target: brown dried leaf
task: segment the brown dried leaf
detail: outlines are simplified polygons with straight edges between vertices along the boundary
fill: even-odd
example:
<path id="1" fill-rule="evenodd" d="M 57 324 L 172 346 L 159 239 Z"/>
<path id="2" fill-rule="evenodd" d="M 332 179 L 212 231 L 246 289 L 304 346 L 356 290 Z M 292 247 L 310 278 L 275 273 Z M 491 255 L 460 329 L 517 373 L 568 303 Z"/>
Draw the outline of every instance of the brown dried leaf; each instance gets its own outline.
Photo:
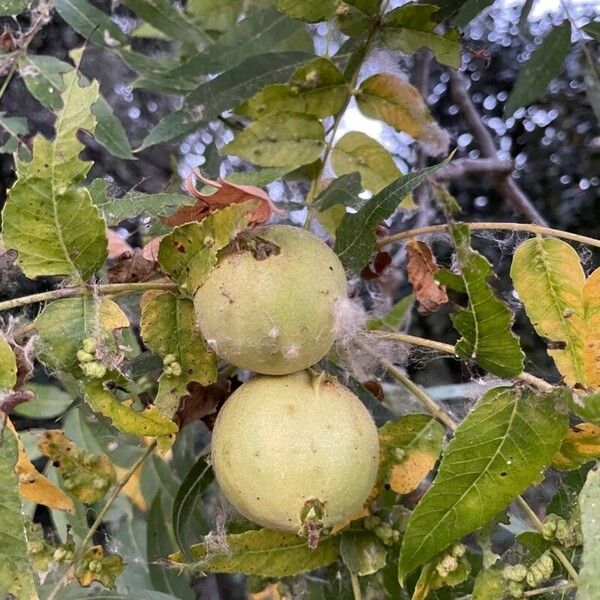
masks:
<path id="1" fill-rule="evenodd" d="M 191 196 L 198 200 L 194 206 L 183 206 L 176 213 L 169 217 L 161 217 L 162 222 L 166 225 L 172 227 L 203 220 L 210 213 L 223 208 L 231 204 L 238 204 L 257 198 L 260 202 L 258 209 L 251 215 L 250 224 L 260 224 L 268 222 L 273 213 L 284 216 L 285 212 L 274 205 L 264 190 L 258 187 L 231 183 L 221 179 L 214 181 L 203 176 L 200 172 L 196 171 L 188 176 L 185 183 L 186 189 Z M 195 183 L 196 176 L 206 185 L 216 188 L 215 193 L 206 195 L 197 190 Z"/>
<path id="2" fill-rule="evenodd" d="M 107 228 L 108 250 L 108 258 L 113 259 L 117 258 L 124 253 L 133 251 L 132 247 L 122 238 L 113 230 Z"/>
<path id="3" fill-rule="evenodd" d="M 139 248 L 135 250 L 124 252 L 117 259 L 117 263 L 107 270 L 108 279 L 110 283 L 125 283 L 132 282 L 137 283 L 146 281 L 156 272 L 155 267 L 155 261 L 145 258 Z"/>
<path id="4" fill-rule="evenodd" d="M 415 240 L 408 242 L 406 247 L 408 255 L 407 270 L 409 280 L 413 287 L 415 297 L 419 303 L 418 312 L 424 315 L 430 314 L 436 311 L 444 304 L 448 302 L 448 298 L 445 287 L 435 280 L 434 275 L 439 269 L 435 259 L 429 247 L 423 242 Z"/>
<path id="5" fill-rule="evenodd" d="M 203 419 L 209 427 L 213 419 L 209 418 L 216 414 L 217 410 L 225 401 L 230 394 L 230 387 L 228 381 L 221 381 L 207 386 L 203 386 L 193 380 L 186 386 L 189 393 L 181 399 L 177 415 L 179 422 L 180 429 L 192 422 L 199 419 Z"/>
<path id="6" fill-rule="evenodd" d="M 404 461 L 398 464 L 393 465 L 390 472 L 389 480 L 389 484 L 392 490 L 400 494 L 408 494 L 417 488 L 431 470 L 435 464 L 437 457 L 428 453 L 420 451 L 414 451 L 408 455 Z"/>

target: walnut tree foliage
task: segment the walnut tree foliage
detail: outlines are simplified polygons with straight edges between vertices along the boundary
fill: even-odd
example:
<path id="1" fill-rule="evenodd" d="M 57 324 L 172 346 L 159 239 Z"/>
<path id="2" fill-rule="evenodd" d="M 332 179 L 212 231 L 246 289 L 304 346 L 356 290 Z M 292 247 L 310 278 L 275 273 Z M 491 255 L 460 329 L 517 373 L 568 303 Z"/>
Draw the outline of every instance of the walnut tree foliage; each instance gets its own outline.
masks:
<path id="1" fill-rule="evenodd" d="M 215 598 L 205 583 L 211 577 L 223 586 L 222 598 L 247 593 L 252 598 L 465 598 L 497 600 L 522 597 L 596 599 L 600 588 L 597 542 L 600 535 L 600 485 L 594 463 L 600 458 L 600 269 L 596 269 L 599 240 L 549 229 L 512 177 L 513 163 L 501 160 L 462 75 L 466 56 L 487 60 L 463 38 L 464 29 L 491 4 L 477 0 L 442 0 L 432 4 L 361 0 L 187 0 L 122 0 L 117 14 L 87 0 L 0 0 L 2 96 L 15 81 L 45 110 L 51 126 L 35 132 L 27 118 L 0 107 L 0 152 L 12 157 L 12 181 L 2 213 L 0 264 L 46 286 L 39 294 L 11 298 L 2 279 L 0 347 L 0 597 L 4 600 L 104 598 Z M 310 544 L 304 535 L 260 528 L 228 508 L 215 482 L 210 459 L 210 432 L 222 403 L 248 375 L 219 359 L 196 325 L 193 297 L 226 252 L 247 242 L 248 230 L 270 219 L 311 229 L 331 245 L 345 268 L 353 306 L 340 314 L 342 336 L 315 369 L 336 377 L 365 403 L 379 429 L 380 453 L 376 485 L 360 511 Z M 576 48 L 584 69 L 585 101 L 600 119 L 599 20 L 566 16 L 551 25 L 527 59 L 504 102 L 502 121 L 544 97 Z M 118 195 L 92 158 L 99 147 L 125 170 L 133 163 L 143 176 L 148 149 L 175 158 L 176 143 L 209 133 L 199 170 L 152 193 L 135 188 Z M 170 108 L 137 140 L 120 120 L 101 77 L 81 65 L 99 49 L 134 73 L 133 85 Z M 447 81 L 482 154 L 458 158 L 445 122 L 430 105 L 428 85 L 404 71 L 413 58 L 419 76 Z M 495 187 L 515 223 L 474 223 L 448 191 L 452 180 L 469 177 Z M 409 377 L 432 357 L 457 363 L 463 377 L 457 395 L 470 400 L 457 409 L 439 387 L 416 385 Z M 473 238 L 475 228 L 523 231 L 504 271 Z M 37 52 L 35 43 L 56 24 L 86 41 L 60 58 Z M 428 318 L 449 343 L 416 334 Z M 388 142 L 398 134 L 412 149 L 401 161 Z M 553 368 L 541 374 L 532 357 L 544 353 Z M 530 1 L 522 9 L 520 28 L 526 28 Z M 137 232 L 124 241 L 123 221 Z M 403 268 L 411 289 L 398 283 Z"/>

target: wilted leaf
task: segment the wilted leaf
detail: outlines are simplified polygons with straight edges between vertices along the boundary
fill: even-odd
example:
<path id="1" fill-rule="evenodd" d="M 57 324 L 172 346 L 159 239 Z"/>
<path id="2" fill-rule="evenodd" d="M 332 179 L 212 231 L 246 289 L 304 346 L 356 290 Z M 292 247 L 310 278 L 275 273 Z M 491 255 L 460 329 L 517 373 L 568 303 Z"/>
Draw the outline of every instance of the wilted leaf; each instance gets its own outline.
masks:
<path id="1" fill-rule="evenodd" d="M 38 445 L 42 453 L 52 460 L 53 465 L 60 472 L 63 482 L 63 487 L 80 501 L 86 504 L 93 504 L 102 498 L 107 492 L 114 482 L 116 475 L 112 464 L 106 455 L 95 455 L 79 448 L 60 430 L 47 430 L 40 438 Z"/>
<path id="2" fill-rule="evenodd" d="M 510 377 L 522 373 L 524 356 L 518 339 L 511 331 L 513 316 L 508 306 L 496 296 L 487 280 L 494 274 L 488 260 L 470 247 L 470 234 L 467 224 L 456 224 L 449 227 L 455 245 L 457 265 L 462 281 L 457 291 L 466 292 L 468 296 L 468 307 L 458 307 L 451 316 L 453 324 L 462 336 L 455 346 L 456 353 L 461 357 L 474 359 L 483 367 L 490 372 L 501 377 Z M 444 282 L 450 287 L 454 287 L 454 280 L 450 279 Z"/>
<path id="3" fill-rule="evenodd" d="M 380 463 L 378 477 L 378 486 L 385 485 L 400 494 L 408 494 L 417 488 L 432 469 L 437 461 L 441 452 L 444 438 L 444 428 L 431 416 L 424 414 L 409 414 L 395 421 L 390 421 L 380 428 L 379 432 L 380 446 Z"/>
<path id="4" fill-rule="evenodd" d="M 386 186 L 397 179 L 401 174 L 391 155 L 383 146 L 367 135 L 361 132 L 348 132 L 334 146 L 331 153 L 331 160 L 334 171 L 339 176 L 359 172 L 364 187 L 374 193 L 378 193 Z"/>
<path id="5" fill-rule="evenodd" d="M 105 555 L 102 546 L 98 545 L 87 550 L 76 569 L 76 577 L 82 587 L 90 587 L 94 581 L 97 581 L 107 588 L 114 588 L 116 577 L 122 573 L 125 567 L 122 559 L 118 554 L 109 555 Z"/>
<path id="6" fill-rule="evenodd" d="M 300 113 L 285 112 L 266 115 L 243 130 L 228 144 L 221 149 L 222 154 L 233 154 L 260 166 L 295 168 L 312 162 L 319 158 L 324 148 L 324 133 L 323 126 L 317 118 Z"/>
<path id="7" fill-rule="evenodd" d="M 410 84 L 406 78 L 395 74 L 377 74 L 367 79 L 361 83 L 356 99 L 359 108 L 368 117 L 381 120 L 388 124 L 398 131 L 404 131 L 420 142 L 430 154 L 437 155 L 447 152 L 450 138 L 448 133 L 442 129 L 433 119 L 420 92 Z"/>
<path id="8" fill-rule="evenodd" d="M 166 436 L 177 433 L 178 429 L 176 424 L 154 407 L 147 408 L 138 413 L 125 403 L 119 402 L 113 394 L 105 388 L 101 381 L 93 380 L 85 384 L 85 398 L 88 404 L 95 410 L 111 420 L 114 427 L 125 433 L 140 436 Z"/>
<path id="9" fill-rule="evenodd" d="M 570 245 L 558 239 L 536 237 L 522 243 L 515 252 L 511 268 L 511 275 L 514 286 L 537 333 L 548 341 L 548 353 L 554 360 L 558 369 L 568 384 L 594 387 L 600 387 L 600 269 L 595 270 L 586 281 L 579 257 Z"/>
<path id="10" fill-rule="evenodd" d="M 118 233 L 110 229 L 107 229 L 108 251 L 108 259 L 115 259 L 126 253 L 131 253 L 133 249 Z"/>
<path id="11" fill-rule="evenodd" d="M 258 202 L 258 208 L 250 215 L 249 223 L 260 224 L 268 222 L 274 213 L 280 216 L 286 216 L 285 212 L 274 205 L 265 191 L 260 188 L 249 185 L 241 185 L 221 179 L 214 181 L 203 176 L 199 170 L 187 177 L 186 182 L 186 188 L 191 196 L 196 199 L 195 205 L 182 207 L 170 217 L 161 217 L 162 222 L 170 228 L 192 222 L 198 222 L 206 218 L 209 214 L 232 204 L 240 204 L 250 201 Z M 196 175 L 206 186 L 215 189 L 212 193 L 205 194 L 197 190 L 195 179 Z"/>
<path id="12" fill-rule="evenodd" d="M 518 75 L 504 109 L 504 118 L 510 117 L 519 107 L 528 105 L 544 92 L 552 79 L 558 76 L 562 69 L 564 61 L 571 47 L 571 23 L 566 19 L 561 25 L 552 28 L 552 29 L 532 54 L 530 58 Z"/>
<path id="13" fill-rule="evenodd" d="M 18 446 L 16 437 L 10 431 L 5 431 L 0 449 L 0 486 L 2 490 L 2 508 L 0 512 L 0 538 L 2 542 L 0 546 L 0 597 L 12 597 L 21 600 L 37 600 L 38 596 L 35 585 L 34 576 L 28 561 L 27 540 L 24 520 L 21 513 L 22 505 L 18 489 L 18 479 L 15 470 L 18 460 Z M 0 419 L 5 415 L 0 412 Z"/>
<path id="14" fill-rule="evenodd" d="M 77 355 L 78 350 L 82 349 L 83 339 L 94 338 L 98 346 L 97 357 L 108 363 L 118 364 L 122 355 L 114 331 L 129 326 L 128 318 L 114 301 L 103 298 L 97 303 L 93 298 L 81 297 L 58 300 L 48 304 L 34 322 L 40 338 L 40 348 L 39 357 L 49 368 L 74 374 L 78 378 L 82 378 L 82 373 Z"/>
<path id="15" fill-rule="evenodd" d="M 250 216 L 256 209 L 256 203 L 252 201 L 241 204 L 234 204 L 226 207 L 208 216 L 201 223 L 190 223 L 176 228 L 161 240 L 158 255 L 158 260 L 163 271 L 167 274 L 184 290 L 188 293 L 193 294 L 207 278 L 217 261 L 217 253 L 224 247 L 243 229 L 247 226 Z"/>
<path id="16" fill-rule="evenodd" d="M 307 540 L 294 534 L 261 529 L 248 531 L 244 533 L 227 535 L 225 540 L 228 550 L 215 550 L 208 542 L 192 546 L 191 552 L 194 562 L 186 564 L 184 556 L 179 552 L 169 557 L 177 568 L 185 567 L 198 572 L 241 573 L 272 577 L 281 577 L 298 574 L 331 564 L 339 555 L 339 536 L 322 537 L 316 549 L 312 550 L 308 547 Z"/>
<path id="17" fill-rule="evenodd" d="M 600 426 L 590 423 L 581 423 L 571 427 L 568 431 L 559 450 L 555 456 L 553 462 L 553 466 L 562 470 L 569 470 L 576 469 L 589 462 L 600 458 Z"/>
<path id="18" fill-rule="evenodd" d="M 109 283 L 113 283 L 142 282 L 146 281 L 151 277 L 156 274 L 155 262 L 145 258 L 139 249 L 135 249 L 121 254 L 117 259 L 117 263 L 107 269 L 107 274 Z"/>
<path id="19" fill-rule="evenodd" d="M 395 180 L 367 201 L 360 210 L 353 214 L 346 214 L 336 236 L 335 250 L 346 269 L 352 273 L 358 273 L 369 260 L 376 242 L 376 229 L 381 221 L 391 216 L 401 203 L 416 187 L 448 162 L 450 158 L 434 166 L 410 173 Z"/>
<path id="20" fill-rule="evenodd" d="M 342 73 L 330 60 L 319 57 L 298 69 L 288 84 L 273 84 L 266 87 L 235 110 L 239 114 L 254 119 L 258 119 L 269 113 L 286 111 L 307 114 L 322 118 L 335 114 L 342 109 L 348 98 L 350 91 Z"/>
<path id="21" fill-rule="evenodd" d="M 18 252 L 17 262 L 29 278 L 44 275 L 71 275 L 86 280 L 106 259 L 106 243 L 105 226 L 86 189 L 73 186 L 87 174 L 92 163 L 80 161 L 79 154 L 84 146 L 75 136 L 80 128 L 94 132 L 95 119 L 89 109 L 98 97 L 98 83 L 83 87 L 78 84 L 78 74 L 74 71 L 64 75 L 63 109 L 56 116 L 54 141 L 50 141 L 38 134 L 33 141 L 33 159 L 29 164 L 16 159 L 17 180 L 11 189 L 3 213 L 3 233 L 5 246 Z"/>
<path id="22" fill-rule="evenodd" d="M 15 386 L 17 379 L 17 365 L 15 355 L 11 346 L 6 340 L 4 336 L 0 334 L 0 392 L 11 389 Z"/>
<path id="23" fill-rule="evenodd" d="M 375 534 L 367 531 L 358 531 L 356 532 L 347 532 L 342 534 L 340 544 L 340 552 L 344 563 L 351 572 L 359 576 L 364 576 L 374 574 L 386 565 L 387 550 L 383 544 Z"/>
<path id="24" fill-rule="evenodd" d="M 155 405 L 159 411 L 169 417 L 173 417 L 179 408 L 180 400 L 189 393 L 187 385 L 194 382 L 204 386 L 215 382 L 217 375 L 217 360 L 215 354 L 209 350 L 203 337 L 197 328 L 193 300 L 167 292 L 154 297 L 143 308 L 141 322 L 141 335 L 146 345 L 164 360 L 169 356 L 169 366 L 172 372 L 174 364 L 178 365 L 179 375 L 163 371 L 160 377 L 158 393 L 155 399 Z"/>
<path id="25" fill-rule="evenodd" d="M 407 265 L 407 272 L 408 278 L 413 288 L 415 297 L 419 305 L 418 312 L 426 315 L 436 311 L 444 304 L 448 302 L 448 297 L 444 287 L 437 282 L 433 275 L 439 270 L 436 260 L 429 247 L 424 242 L 418 241 L 409 241 L 406 246 L 408 256 Z"/>
<path id="26" fill-rule="evenodd" d="M 513 499 L 531 484 L 539 479 L 544 468 L 550 464 L 564 436 L 567 426 L 567 417 L 556 409 L 563 393 L 559 390 L 547 394 L 537 393 L 529 389 L 498 387 L 487 391 L 455 431 L 455 435 L 444 452 L 436 478 L 411 515 L 404 537 L 400 555 L 399 578 L 403 581 L 409 573 L 441 552 L 450 544 L 484 525 L 499 512 L 507 507 Z"/>
<path id="27" fill-rule="evenodd" d="M 593 470 L 588 473 L 586 482 L 579 497 L 579 504 L 581 512 L 581 528 L 583 535 L 583 543 L 582 566 L 580 570 L 576 600 L 596 600 L 600 595 L 600 553 L 598 549 L 600 545 L 600 520 L 598 516 L 598 506 L 600 506 L 600 471 Z"/>
<path id="28" fill-rule="evenodd" d="M 438 62 L 457 69 L 461 63 L 461 47 L 459 33 L 454 29 L 447 30 L 442 34 L 436 32 L 439 23 L 433 19 L 432 15 L 438 11 L 438 6 L 423 4 L 408 4 L 393 10 L 387 14 L 383 24 L 382 35 L 385 44 L 392 50 L 399 50 L 407 54 L 411 54 L 423 47 L 429 48 L 434 54 Z"/>
<path id="29" fill-rule="evenodd" d="M 280 11 L 293 17 L 310 22 L 316 22 L 329 19 L 333 14 L 335 4 L 333 0 L 274 0 L 275 4 Z"/>

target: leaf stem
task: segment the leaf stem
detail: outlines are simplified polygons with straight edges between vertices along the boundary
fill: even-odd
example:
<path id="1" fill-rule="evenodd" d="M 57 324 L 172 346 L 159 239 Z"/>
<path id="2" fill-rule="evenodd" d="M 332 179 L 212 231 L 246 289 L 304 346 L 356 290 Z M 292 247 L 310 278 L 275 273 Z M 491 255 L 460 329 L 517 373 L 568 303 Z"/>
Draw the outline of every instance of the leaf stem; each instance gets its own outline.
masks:
<path id="1" fill-rule="evenodd" d="M 497 222 L 480 222 L 478 223 L 465 223 L 471 231 L 480 230 L 501 230 L 517 232 L 526 232 L 538 235 L 550 235 L 600 248 L 600 240 L 593 238 L 556 229 L 533 224 Z M 413 238 L 422 235 L 447 232 L 449 224 L 440 224 L 413 229 L 388 236 L 380 238 L 376 244 L 376 248 L 381 248 L 387 245 L 400 241 Z"/>
<path id="2" fill-rule="evenodd" d="M 454 346 L 440 342 L 407 334 L 395 332 L 371 331 L 370 334 L 380 338 L 423 347 L 439 351 L 457 357 L 456 351 Z M 555 387 L 544 380 L 526 372 L 523 372 L 518 375 L 515 378 L 525 382 L 544 391 L 552 391 Z"/>
<path id="3" fill-rule="evenodd" d="M 104 295 L 109 294 L 136 293 L 151 290 L 177 290 L 177 285 L 173 283 L 157 282 L 146 282 L 142 283 L 134 283 L 104 284 L 92 286 L 79 286 L 59 289 L 30 295 L 5 301 L 0 303 L 0 312 L 31 304 L 64 298 L 91 295 L 98 293 Z"/>
<path id="4" fill-rule="evenodd" d="M 525 591 L 523 595 L 525 598 L 548 594 L 555 592 L 559 592 L 566 591 L 572 589 L 576 587 L 576 583 L 562 583 L 551 586 L 542 588 L 539 588 Z"/>
<path id="5" fill-rule="evenodd" d="M 109 510 L 121 491 L 138 469 L 153 452 L 157 445 L 156 438 L 152 443 L 148 445 L 142 454 L 115 485 L 112 492 L 82 541 L 78 550 L 75 554 L 72 564 L 62 577 L 56 584 L 47 600 L 56 600 L 58 593 L 64 586 L 68 584 L 75 574 L 78 563 L 83 557 L 86 551 L 87 547 Z"/>
<path id="6" fill-rule="evenodd" d="M 362 600 L 362 594 L 358 577 L 354 572 L 350 572 L 350 576 L 353 594 L 354 596 L 354 600 Z"/>

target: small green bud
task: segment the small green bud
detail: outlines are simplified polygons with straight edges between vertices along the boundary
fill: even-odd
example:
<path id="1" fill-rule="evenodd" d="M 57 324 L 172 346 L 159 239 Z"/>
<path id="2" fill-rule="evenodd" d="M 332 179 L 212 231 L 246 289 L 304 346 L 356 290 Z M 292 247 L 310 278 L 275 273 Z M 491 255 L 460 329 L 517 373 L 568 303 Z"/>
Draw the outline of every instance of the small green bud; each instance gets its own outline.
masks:
<path id="1" fill-rule="evenodd" d="M 105 375 L 107 370 L 105 365 L 99 361 L 94 361 L 92 362 L 84 363 L 80 364 L 80 368 L 86 376 L 91 379 L 102 379 Z"/>
<path id="2" fill-rule="evenodd" d="M 463 557 L 466 551 L 466 547 L 463 543 L 458 543 L 453 546 L 453 547 L 451 551 L 452 555 L 458 558 Z"/>
<path id="3" fill-rule="evenodd" d="M 105 488 L 107 483 L 105 479 L 98 477 L 93 480 L 93 487 L 96 489 L 100 490 Z"/>
<path id="4" fill-rule="evenodd" d="M 502 573 L 505 579 L 514 582 L 521 582 L 526 579 L 527 573 L 527 569 L 525 565 L 521 564 L 515 565 L 509 565 L 504 568 Z"/>
<path id="5" fill-rule="evenodd" d="M 96 353 L 96 342 L 95 338 L 91 337 L 84 339 L 82 343 L 82 347 L 85 352 L 92 354 L 92 355 Z"/>
<path id="6" fill-rule="evenodd" d="M 77 358 L 77 360 L 81 363 L 85 363 L 90 362 L 94 360 L 94 355 L 89 353 L 84 350 L 78 350 L 76 354 Z"/>
<path id="7" fill-rule="evenodd" d="M 386 523 L 382 523 L 375 527 L 373 531 L 378 538 L 386 545 L 393 545 L 393 531 L 390 525 Z"/>
<path id="8" fill-rule="evenodd" d="M 393 530 L 393 542 L 396 543 L 400 540 L 400 531 L 396 530 Z"/>
<path id="9" fill-rule="evenodd" d="M 379 517 L 372 515 L 368 515 L 370 516 L 365 517 L 363 521 L 364 526 L 366 530 L 373 531 L 379 524 L 380 526 L 381 521 Z"/>
<path id="10" fill-rule="evenodd" d="M 436 570 L 440 576 L 440 577 L 444 578 L 448 576 L 451 572 L 455 571 L 458 567 L 458 561 L 456 557 L 451 555 L 445 555 L 442 559 L 436 566 Z"/>
<path id="11" fill-rule="evenodd" d="M 182 373 L 182 369 L 180 363 L 176 362 L 175 362 L 170 365 L 172 373 L 172 376 L 179 377 Z"/>
<path id="12" fill-rule="evenodd" d="M 548 553 L 544 553 L 536 562 L 531 565 L 527 573 L 526 580 L 529 587 L 536 587 L 551 577 L 554 569 L 554 564 L 552 558 Z"/>
<path id="13" fill-rule="evenodd" d="M 31 554 L 35 554 L 39 553 L 43 551 L 45 547 L 44 543 L 40 540 L 33 540 L 35 541 L 28 542 L 27 547 L 28 552 Z"/>
<path id="14" fill-rule="evenodd" d="M 391 452 L 392 455 L 396 461 L 401 462 L 406 458 L 406 450 L 402 448 L 394 448 Z"/>
<path id="15" fill-rule="evenodd" d="M 163 364 L 166 366 L 171 364 L 177 361 L 177 357 L 173 354 L 167 354 L 163 359 Z"/>
<path id="16" fill-rule="evenodd" d="M 72 562 L 74 559 L 74 553 L 71 551 L 67 551 L 64 557 L 64 562 Z"/>
<path id="17" fill-rule="evenodd" d="M 515 599 L 519 599 L 524 597 L 524 591 L 522 585 L 514 581 L 509 581 L 508 588 L 509 593 L 511 598 Z"/>
<path id="18" fill-rule="evenodd" d="M 53 559 L 58 562 L 62 561 L 65 556 L 66 556 L 67 552 L 64 548 L 60 547 L 54 551 L 53 555 Z"/>

